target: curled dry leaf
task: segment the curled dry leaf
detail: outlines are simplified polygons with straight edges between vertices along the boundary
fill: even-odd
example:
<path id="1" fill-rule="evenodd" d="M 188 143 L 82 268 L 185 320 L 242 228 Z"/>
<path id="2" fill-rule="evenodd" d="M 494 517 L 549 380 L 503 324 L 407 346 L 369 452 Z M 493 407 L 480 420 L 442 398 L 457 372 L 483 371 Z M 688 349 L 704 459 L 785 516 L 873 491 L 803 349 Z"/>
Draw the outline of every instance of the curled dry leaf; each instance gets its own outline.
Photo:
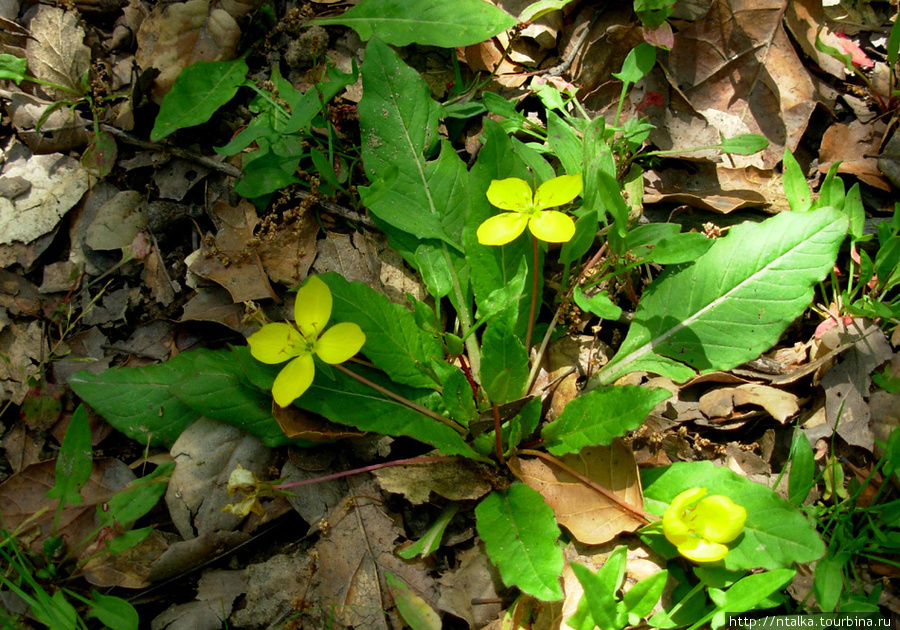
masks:
<path id="1" fill-rule="evenodd" d="M 90 49 L 84 44 L 85 32 L 79 25 L 79 19 L 77 15 L 59 8 L 41 5 L 35 18 L 31 21 L 30 28 L 32 38 L 28 40 L 26 51 L 29 70 L 36 78 L 63 86 L 79 93 L 82 78 L 90 69 L 91 56 Z M 41 89 L 54 99 L 72 99 L 73 93 L 41 85 Z"/>
<path id="2" fill-rule="evenodd" d="M 273 403 L 272 408 L 272 414 L 287 437 L 294 439 L 300 439 L 312 442 L 327 442 L 340 439 L 365 435 L 366 433 L 353 428 L 333 423 L 322 417 L 298 408 L 292 405 L 288 407 L 280 407 Z"/>
<path id="3" fill-rule="evenodd" d="M 152 97 L 158 104 L 168 92 L 177 77 L 183 69 L 199 61 L 220 61 L 234 58 L 241 32 L 237 22 L 226 10 L 214 6 L 207 0 L 188 0 L 187 2 L 156 7 L 143 22 L 137 36 L 138 44 L 136 60 L 144 70 L 154 67 L 160 71 L 152 87 Z"/>
<path id="4" fill-rule="evenodd" d="M 624 531 L 635 531 L 643 522 L 612 501 L 564 471 L 541 459 L 525 459 L 514 457 L 508 462 L 514 474 L 542 495 L 545 501 L 553 510 L 559 523 L 568 529 L 576 539 L 585 544 L 602 544 Z M 586 448 L 579 453 L 559 458 L 562 462 L 639 510 L 643 510 L 643 498 L 636 464 L 632 450 L 620 440 L 615 439 L 610 446 L 598 446 Z"/>
<path id="5" fill-rule="evenodd" d="M 455 459 L 451 461 L 390 467 L 377 470 L 373 473 L 383 489 L 389 492 L 403 494 L 412 504 L 421 504 L 427 501 L 431 492 L 451 500 L 477 500 L 492 490 L 489 481 L 463 460 Z"/>

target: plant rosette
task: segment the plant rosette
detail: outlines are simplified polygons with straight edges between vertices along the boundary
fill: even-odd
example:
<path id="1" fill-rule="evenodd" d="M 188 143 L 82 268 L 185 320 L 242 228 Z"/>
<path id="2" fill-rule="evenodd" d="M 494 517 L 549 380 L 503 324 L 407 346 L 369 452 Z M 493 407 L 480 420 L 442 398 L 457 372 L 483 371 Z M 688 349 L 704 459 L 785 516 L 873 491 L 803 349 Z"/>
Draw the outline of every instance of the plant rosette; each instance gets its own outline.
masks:
<path id="1" fill-rule="evenodd" d="M 477 239 L 483 245 L 504 245 L 512 241 L 528 228 L 537 239 L 552 243 L 561 243 L 569 241 L 575 233 L 575 223 L 571 217 L 559 211 L 546 209 L 564 205 L 575 199 L 582 192 L 582 175 L 558 176 L 545 182 L 533 193 L 528 183 L 518 177 L 492 181 L 486 195 L 491 204 L 505 211 L 486 220 L 477 228 Z"/>
<path id="2" fill-rule="evenodd" d="M 708 563 L 720 561 L 726 556 L 729 550 L 726 544 L 732 542 L 742 533 L 747 517 L 747 511 L 727 497 L 720 495 L 707 495 L 707 488 L 692 488 L 682 492 L 674 498 L 663 516 L 662 525 L 664 535 L 677 549 L 680 554 L 696 563 Z"/>
<path id="3" fill-rule="evenodd" d="M 332 314 L 332 294 L 327 284 L 314 275 L 297 291 L 294 309 L 295 327 L 287 323 L 269 323 L 247 339 L 253 357 L 263 363 L 276 364 L 290 361 L 279 373 L 272 386 L 273 398 L 279 406 L 286 407 L 303 394 L 312 384 L 315 374 L 314 356 L 329 364 L 337 364 L 345 362 L 360 351 L 366 340 L 365 335 L 357 324 L 350 322 L 342 322 L 324 330 Z"/>

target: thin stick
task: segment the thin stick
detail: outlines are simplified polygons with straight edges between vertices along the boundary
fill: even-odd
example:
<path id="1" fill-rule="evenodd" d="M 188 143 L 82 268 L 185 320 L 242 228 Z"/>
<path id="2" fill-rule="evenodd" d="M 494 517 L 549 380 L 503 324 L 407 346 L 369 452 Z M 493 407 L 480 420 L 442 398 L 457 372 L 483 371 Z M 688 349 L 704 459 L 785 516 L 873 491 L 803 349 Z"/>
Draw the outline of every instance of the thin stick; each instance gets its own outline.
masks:
<path id="1" fill-rule="evenodd" d="M 632 505 L 619 497 L 607 489 L 591 480 L 574 469 L 553 456 L 543 452 L 529 449 L 522 449 L 517 452 L 522 455 L 529 455 L 538 457 L 550 463 L 571 475 L 587 486 L 599 493 L 620 507 L 623 511 L 627 512 L 645 524 L 657 519 L 647 513 L 642 509 Z"/>
<path id="2" fill-rule="evenodd" d="M 440 422 L 448 426 L 456 431 L 461 435 L 466 435 L 465 429 L 452 420 L 445 417 L 421 405 L 403 397 L 379 385 L 360 375 L 353 372 L 340 364 L 334 364 L 333 366 L 347 375 L 398 402 L 408 407 Z"/>
<path id="3" fill-rule="evenodd" d="M 416 457 L 381 463 L 313 478 L 292 482 L 288 482 L 271 486 L 272 489 L 281 490 L 315 484 L 354 475 L 373 471 L 384 468 L 397 466 L 452 461 L 454 457 L 444 456 L 435 456 L 433 457 Z"/>

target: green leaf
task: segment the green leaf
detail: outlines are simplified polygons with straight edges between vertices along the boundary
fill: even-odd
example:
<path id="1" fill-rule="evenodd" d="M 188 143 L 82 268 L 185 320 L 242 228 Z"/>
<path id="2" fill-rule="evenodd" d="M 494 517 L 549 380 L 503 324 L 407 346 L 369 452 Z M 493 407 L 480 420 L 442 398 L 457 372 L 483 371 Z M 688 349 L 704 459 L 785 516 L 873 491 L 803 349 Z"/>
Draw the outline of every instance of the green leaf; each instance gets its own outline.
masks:
<path id="1" fill-rule="evenodd" d="M 54 485 L 46 494 L 46 498 L 60 498 L 62 502 L 72 505 L 80 505 L 82 501 L 80 494 L 80 490 L 89 478 L 92 470 L 92 454 L 91 435 L 88 416 L 83 405 L 79 405 L 72 417 L 62 442 L 57 458 Z"/>
<path id="2" fill-rule="evenodd" d="M 610 444 L 612 439 L 623 435 L 629 430 L 638 427 L 657 404 L 672 395 L 666 390 L 626 385 L 596 389 L 569 402 L 556 420 L 546 425 L 542 431 L 542 436 L 549 451 L 555 455 L 575 453 L 587 446 Z"/>
<path id="3" fill-rule="evenodd" d="M 645 291 L 625 340 L 613 360 L 601 372 L 593 383 L 607 383 L 630 371 L 647 370 L 681 381 L 692 377 L 695 368 L 702 371 L 725 370 L 756 357 L 775 343 L 788 325 L 806 309 L 812 297 L 814 285 L 832 269 L 840 245 L 846 233 L 847 221 L 840 211 L 827 208 L 807 213 L 784 212 L 761 223 L 736 225 L 725 238 L 716 240 L 713 246 L 691 266 L 667 268 Z"/>
<path id="4" fill-rule="evenodd" d="M 431 97 L 427 86 L 418 73 L 404 64 L 393 50 L 376 38 L 368 44 L 362 71 L 364 95 L 359 104 L 360 125 L 362 130 L 363 162 L 370 181 L 377 182 L 398 168 L 397 178 L 390 190 L 381 190 L 378 199 L 367 198 L 363 189 L 363 198 L 372 213 L 385 222 L 421 239 L 430 238 L 439 239 L 461 251 L 461 234 L 467 200 L 467 174 L 465 166 L 448 142 L 442 143 L 438 160 L 427 161 L 424 155 L 432 153 L 438 142 L 437 126 L 440 107 Z"/>
<path id="5" fill-rule="evenodd" d="M 193 371 L 170 387 L 170 393 L 200 415 L 234 426 L 260 438 L 267 445 L 273 447 L 293 443 L 286 436 L 271 413 L 272 403 L 271 393 L 255 388 L 247 378 L 239 363 L 234 360 L 234 355 L 229 350 L 215 351 L 203 349 L 195 352 Z"/>
<path id="6" fill-rule="evenodd" d="M 625 609 L 629 616 L 629 625 L 638 625 L 640 620 L 646 618 L 653 610 L 660 598 L 668 580 L 668 571 L 664 570 L 653 574 L 636 583 L 624 594 L 623 601 Z"/>
<path id="7" fill-rule="evenodd" d="M 153 142 L 157 142 L 180 129 L 206 123 L 216 111 L 232 99 L 243 82 L 248 71 L 245 58 L 241 57 L 232 61 L 198 62 L 184 69 L 176 79 L 170 91 L 165 97 L 156 118 L 150 137 Z"/>
<path id="8" fill-rule="evenodd" d="M 553 112 L 547 112 L 547 139 L 552 151 L 559 159 L 566 173 L 570 175 L 577 175 L 583 172 L 582 162 L 582 143 L 574 130 L 559 116 Z"/>
<path id="9" fill-rule="evenodd" d="M 80 398 L 101 415 L 115 428 L 134 440 L 145 445 L 170 447 L 185 428 L 195 421 L 199 416 L 195 411 L 174 397 L 168 388 L 192 372 L 195 353 L 181 354 L 169 361 L 156 365 L 134 368 L 111 369 L 99 374 L 83 371 L 74 374 L 67 381 Z"/>
<path id="10" fill-rule="evenodd" d="M 723 561 L 725 568 L 731 571 L 756 568 L 775 569 L 789 567 L 797 563 L 810 562 L 824 555 L 825 547 L 815 529 L 799 511 L 767 487 L 753 482 L 711 462 L 704 461 L 674 464 L 641 471 L 646 510 L 661 516 L 670 502 L 682 491 L 697 487 L 707 487 L 709 495 L 722 494 L 745 508 L 748 516 L 743 534 L 734 542 L 729 544 L 730 550 Z"/>
<path id="11" fill-rule="evenodd" d="M 865 213 L 858 181 L 851 188 L 846 195 L 842 209 L 847 216 L 849 221 L 849 228 L 848 232 L 853 241 L 858 241 L 864 237 L 864 233 Z"/>
<path id="12" fill-rule="evenodd" d="M 813 205 L 813 209 L 821 208 L 829 206 L 838 209 L 843 209 L 845 197 L 845 188 L 843 180 L 836 175 L 842 162 L 838 161 L 831 164 L 824 180 L 819 190 L 819 197 Z"/>
<path id="13" fill-rule="evenodd" d="M 338 370 L 333 370 L 334 381 L 318 377 L 311 387 L 294 403 L 299 407 L 322 415 L 334 422 L 357 427 L 363 430 L 394 436 L 405 435 L 435 447 L 449 455 L 460 455 L 474 459 L 485 460 L 451 428 L 401 403 L 385 396 Z M 440 401 L 440 395 L 435 391 L 413 389 L 392 383 L 377 372 L 354 366 L 353 371 L 401 396 L 430 408 L 434 406 L 434 401 Z"/>
<path id="14" fill-rule="evenodd" d="M 787 569 L 778 569 L 767 572 L 749 575 L 741 579 L 725 591 L 713 588 L 708 589 L 710 598 L 716 605 L 717 611 L 712 620 L 712 624 L 714 628 L 720 627 L 727 624 L 727 614 L 736 614 L 752 610 L 762 603 L 773 593 L 779 590 L 792 581 L 795 571 Z"/>
<path id="15" fill-rule="evenodd" d="M 664 265 L 673 265 L 693 262 L 705 253 L 714 245 L 715 241 L 701 233 L 693 232 L 687 232 L 665 237 L 659 241 L 650 254 L 649 261 Z"/>
<path id="16" fill-rule="evenodd" d="M 801 431 L 797 430 L 794 434 L 790 457 L 791 467 L 788 479 L 788 500 L 793 504 L 799 506 L 803 504 L 814 484 L 815 468 L 814 453 L 805 434 Z"/>
<path id="17" fill-rule="evenodd" d="M 607 295 L 607 291 L 603 291 L 589 298 L 585 296 L 580 286 L 576 285 L 573 294 L 573 299 L 576 305 L 584 311 L 596 315 L 602 319 L 611 320 L 616 320 L 622 315 L 622 309 L 613 303 Z"/>
<path id="18" fill-rule="evenodd" d="M 895 20 L 892 26 L 887 45 L 888 65 L 892 68 L 896 65 L 898 58 L 898 52 L 900 52 L 900 27 L 897 20 Z"/>
<path id="19" fill-rule="evenodd" d="M 326 273 L 319 276 L 331 289 L 333 300 L 332 322 L 355 322 L 367 337 L 362 352 L 396 382 L 415 387 L 435 387 L 440 383 L 429 369 L 432 359 L 443 359 L 443 350 L 437 338 L 417 327 L 414 314 L 402 306 L 392 302 L 384 295 L 361 282 L 349 282 L 338 274 Z"/>
<path id="20" fill-rule="evenodd" d="M 764 136 L 757 134 L 742 134 L 731 138 L 723 139 L 718 147 L 722 153 L 728 154 L 751 155 L 763 150 L 769 146 L 769 142 Z"/>
<path id="21" fill-rule="evenodd" d="M 596 237 L 599 225 L 599 213 L 595 210 L 589 210 L 577 219 L 575 223 L 575 235 L 561 247 L 559 258 L 561 264 L 566 265 L 570 264 L 586 254 L 593 244 Z"/>
<path id="22" fill-rule="evenodd" d="M 95 590 L 92 593 L 92 605 L 90 611 L 85 617 L 90 618 L 95 618 L 111 630 L 137 630 L 139 626 L 139 615 L 132 605 L 125 600 L 118 597 L 105 595 Z"/>
<path id="23" fill-rule="evenodd" d="M 18 85 L 26 78 L 27 63 L 27 59 L 17 57 L 8 53 L 0 54 L 0 80 L 8 80 L 12 81 Z"/>
<path id="24" fill-rule="evenodd" d="M 433 610 L 429 604 L 405 584 L 391 573 L 386 571 L 385 576 L 388 588 L 402 618 L 412 630 L 441 630 L 442 625 L 440 616 Z"/>
<path id="25" fill-rule="evenodd" d="M 452 419 L 465 426 L 478 417 L 478 412 L 476 406 L 472 387 L 464 373 L 459 368 L 455 368 L 444 381 L 442 389 L 442 398 L 445 406 Z"/>
<path id="26" fill-rule="evenodd" d="M 487 325 L 482 338 L 482 360 L 480 373 L 481 383 L 491 402 L 501 404 L 520 398 L 523 393 L 529 371 L 527 350 L 515 331 L 515 322 L 517 305 L 513 302 L 505 312 L 490 321 Z"/>
<path id="27" fill-rule="evenodd" d="M 797 212 L 806 212 L 812 208 L 812 201 L 811 192 L 807 180 L 798 163 L 790 151 L 786 147 L 783 162 L 782 185 L 791 210 Z"/>
<path id="28" fill-rule="evenodd" d="M 564 597 L 558 580 L 564 565 L 563 553 L 556 543 L 560 533 L 552 508 L 546 505 L 538 492 L 521 483 L 515 483 L 504 492 L 496 491 L 487 496 L 475 509 L 477 530 L 484 543 L 488 555 L 499 570 L 504 583 L 508 586 L 516 586 L 523 592 L 545 601 L 557 601 Z"/>
<path id="29" fill-rule="evenodd" d="M 446 529 L 453 517 L 459 510 L 459 503 L 450 503 L 444 509 L 422 538 L 421 538 L 414 544 L 397 551 L 397 555 L 408 560 L 420 555 L 424 559 L 429 556 L 439 548 L 442 537 Z"/>
<path id="30" fill-rule="evenodd" d="M 108 503 L 97 505 L 97 517 L 100 523 L 109 526 L 114 522 L 128 527 L 152 509 L 163 495 L 166 490 L 169 477 L 175 465 L 171 461 L 158 466 L 151 474 L 133 481 L 111 497 Z"/>
<path id="31" fill-rule="evenodd" d="M 814 572 L 813 586 L 817 604 L 823 612 L 832 612 L 836 609 L 840 596 L 844 589 L 844 568 L 848 560 L 847 554 L 839 553 L 838 555 L 822 558 L 816 564 Z"/>
<path id="32" fill-rule="evenodd" d="M 626 57 L 621 72 L 611 74 L 628 86 L 639 81 L 651 71 L 656 61 L 656 48 L 646 42 L 642 42 L 630 51 Z"/>
<path id="33" fill-rule="evenodd" d="M 364 42 L 375 36 L 392 45 L 400 47 L 415 43 L 423 45 L 451 48 L 479 43 L 515 25 L 516 20 L 501 10 L 481 0 L 455 0 L 452 4 L 441 0 L 416 0 L 415 4 L 403 0 L 363 0 L 340 16 L 316 19 L 309 24 L 349 26 L 354 29 Z"/>
<path id="34" fill-rule="evenodd" d="M 617 598 L 615 594 L 617 587 L 610 584 L 600 576 L 581 564 L 573 563 L 571 567 L 576 577 L 584 589 L 583 599 L 587 601 L 587 608 L 594 625 L 607 630 L 620 630 L 626 624 L 626 618 L 618 613 Z M 601 571 L 609 565 L 613 557 L 611 556 L 601 568 Z M 626 547 L 618 547 L 617 551 Z"/>
<path id="35" fill-rule="evenodd" d="M 539 0 L 530 4 L 519 14 L 518 19 L 521 22 L 533 22 L 546 14 L 563 8 L 574 0 Z"/>
<path id="36" fill-rule="evenodd" d="M 534 432 L 541 420 L 542 404 L 540 396 L 536 396 L 532 400 L 528 401 L 522 409 L 510 420 L 509 427 L 508 445 L 510 450 L 517 445 L 525 438 Z"/>

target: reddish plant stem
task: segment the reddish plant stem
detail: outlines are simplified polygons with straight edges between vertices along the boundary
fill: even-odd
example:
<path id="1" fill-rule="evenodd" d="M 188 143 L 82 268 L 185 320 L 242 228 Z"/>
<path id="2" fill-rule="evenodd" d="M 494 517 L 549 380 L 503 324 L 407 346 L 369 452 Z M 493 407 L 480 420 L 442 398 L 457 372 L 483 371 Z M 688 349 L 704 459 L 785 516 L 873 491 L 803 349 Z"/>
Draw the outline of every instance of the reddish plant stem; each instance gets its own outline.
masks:
<path id="1" fill-rule="evenodd" d="M 438 462 L 451 461 L 454 457 L 444 456 L 435 456 L 433 457 L 417 457 L 375 464 L 355 469 L 294 482 L 288 482 L 271 486 L 272 489 L 281 490 L 303 486 L 332 480 L 354 475 L 373 471 L 384 468 L 397 466 Z"/>
<path id="2" fill-rule="evenodd" d="M 529 449 L 521 449 L 517 452 L 521 455 L 528 455 L 538 457 L 568 473 L 584 484 L 602 495 L 638 520 L 645 524 L 657 519 L 643 510 L 625 501 L 607 489 L 593 481 L 553 456 L 543 452 Z"/>
<path id="3" fill-rule="evenodd" d="M 460 365 L 460 367 L 464 374 L 472 390 L 473 397 L 477 397 L 478 393 L 478 386 L 475 380 L 470 367 L 464 355 L 459 355 L 458 358 Z"/>
<path id="4" fill-rule="evenodd" d="M 499 412 L 499 406 L 493 402 L 492 407 L 494 419 L 495 437 L 495 446 L 498 459 L 501 463 L 504 463 L 501 435 L 501 424 Z"/>

